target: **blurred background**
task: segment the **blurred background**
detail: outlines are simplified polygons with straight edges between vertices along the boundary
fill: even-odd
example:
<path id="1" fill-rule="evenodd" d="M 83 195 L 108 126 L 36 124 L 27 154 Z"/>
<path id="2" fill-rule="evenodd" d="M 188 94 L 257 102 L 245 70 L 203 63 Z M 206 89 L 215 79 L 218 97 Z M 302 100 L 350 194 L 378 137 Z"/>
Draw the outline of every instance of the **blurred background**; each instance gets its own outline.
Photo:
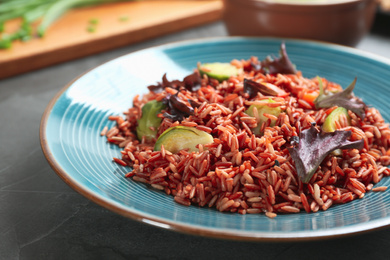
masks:
<path id="1" fill-rule="evenodd" d="M 125 46 L 213 22 L 221 21 L 225 35 L 264 36 L 272 36 L 318 40 L 352 46 L 356 46 L 370 30 L 379 26 L 384 33 L 389 32 L 390 0 L 170 0 L 73 0 L 69 1 L 59 0 L 5 0 L 0 2 L 0 79 L 97 53 Z"/>

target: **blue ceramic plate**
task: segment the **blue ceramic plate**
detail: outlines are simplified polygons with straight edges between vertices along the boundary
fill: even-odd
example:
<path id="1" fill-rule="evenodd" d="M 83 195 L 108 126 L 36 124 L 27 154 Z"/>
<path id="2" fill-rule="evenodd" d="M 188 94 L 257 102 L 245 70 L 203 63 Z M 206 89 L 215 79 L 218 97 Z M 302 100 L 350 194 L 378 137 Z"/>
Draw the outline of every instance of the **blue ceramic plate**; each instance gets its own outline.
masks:
<path id="1" fill-rule="evenodd" d="M 247 59 L 252 56 L 257 56 L 262 59 L 271 54 L 278 55 L 281 40 L 269 38 L 236 38 L 232 37 L 181 42 L 147 49 L 126 55 L 104 64 L 88 72 L 65 87 L 50 103 L 43 117 L 41 125 L 41 144 L 48 161 L 60 177 L 69 185 L 77 191 L 93 201 L 117 213 L 152 225 L 183 232 L 207 236 L 234 239 L 257 240 L 288 240 L 320 238 L 338 236 L 376 229 L 390 224 L 390 192 L 370 192 L 362 199 L 345 204 L 334 206 L 325 212 L 278 215 L 274 220 L 262 215 L 244 215 L 218 212 L 212 209 L 195 206 L 186 207 L 174 202 L 173 197 L 123 177 L 130 169 L 121 167 L 111 161 L 113 157 L 120 157 L 120 149 L 107 143 L 105 137 L 101 137 L 100 133 L 104 126 L 114 125 L 107 120 L 107 116 L 120 114 L 132 105 L 132 99 L 135 95 L 147 92 L 146 86 L 161 81 L 162 75 L 166 72 L 168 79 L 181 79 L 192 71 L 198 62 L 227 62 L 233 59 Z M 323 76 L 346 87 L 357 75 L 358 81 L 355 94 L 363 98 L 365 102 L 378 108 L 386 121 L 390 122 L 390 108 L 387 94 L 390 90 L 390 61 L 352 48 L 307 41 L 293 40 L 285 40 L 288 55 L 305 77 Z M 390 179 L 384 179 L 379 185 L 389 186 Z"/>

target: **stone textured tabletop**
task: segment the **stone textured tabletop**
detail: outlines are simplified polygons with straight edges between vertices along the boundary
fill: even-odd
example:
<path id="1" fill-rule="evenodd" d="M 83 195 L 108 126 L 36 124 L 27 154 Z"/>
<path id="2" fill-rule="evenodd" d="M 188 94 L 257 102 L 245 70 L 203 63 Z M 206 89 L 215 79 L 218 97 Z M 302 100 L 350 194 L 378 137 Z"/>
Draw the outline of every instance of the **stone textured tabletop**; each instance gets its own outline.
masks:
<path id="1" fill-rule="evenodd" d="M 228 35 L 222 23 L 218 22 L 156 39 L 58 65 L 37 71 L 0 81 L 0 259 L 232 259 L 390 259 L 390 229 L 383 229 L 353 236 L 326 240 L 290 243 L 259 243 L 213 239 L 172 232 L 122 217 L 95 204 L 71 189 L 51 169 L 42 152 L 39 139 L 39 127 L 42 114 L 49 102 L 62 87 L 82 73 L 100 64 L 117 57 L 144 48 L 181 40 Z M 356 47 L 390 59 L 390 31 L 377 23 L 372 32 Z"/>

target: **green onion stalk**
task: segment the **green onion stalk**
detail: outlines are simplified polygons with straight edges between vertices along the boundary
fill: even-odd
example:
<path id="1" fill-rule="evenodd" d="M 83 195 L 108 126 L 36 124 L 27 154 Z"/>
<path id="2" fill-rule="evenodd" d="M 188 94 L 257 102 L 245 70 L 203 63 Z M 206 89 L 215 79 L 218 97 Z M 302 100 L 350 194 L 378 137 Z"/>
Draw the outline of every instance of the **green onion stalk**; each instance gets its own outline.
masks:
<path id="1" fill-rule="evenodd" d="M 80 7 L 95 6 L 102 4 L 118 2 L 124 2 L 130 0 L 2 0 L 0 3 L 0 49 L 4 49 L 11 48 L 13 42 L 18 40 L 23 41 L 28 41 L 36 35 L 40 37 L 44 36 L 47 30 L 54 22 L 71 9 Z M 15 18 L 21 18 L 21 24 L 17 30 L 9 34 L 5 33 L 5 23 Z M 37 29 L 33 31 L 33 24 L 37 23 Z"/>

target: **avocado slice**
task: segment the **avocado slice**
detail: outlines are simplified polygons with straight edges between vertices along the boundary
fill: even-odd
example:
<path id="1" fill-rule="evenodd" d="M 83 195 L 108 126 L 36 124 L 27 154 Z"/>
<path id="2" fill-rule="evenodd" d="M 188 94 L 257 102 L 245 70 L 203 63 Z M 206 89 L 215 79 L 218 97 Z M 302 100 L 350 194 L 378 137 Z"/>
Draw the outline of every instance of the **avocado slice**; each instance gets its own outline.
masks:
<path id="1" fill-rule="evenodd" d="M 138 121 L 138 125 L 136 129 L 137 136 L 140 141 L 145 136 L 146 140 L 149 141 L 155 139 L 157 134 L 158 128 L 160 126 L 162 119 L 157 116 L 164 108 L 165 110 L 165 105 L 161 102 L 159 101 L 154 100 L 147 102 L 142 108 L 142 115 L 140 119 Z"/>
<path id="2" fill-rule="evenodd" d="M 253 104 L 244 112 L 253 118 L 254 116 L 253 110 L 255 106 L 256 107 L 258 112 L 259 118 L 257 122 L 257 127 L 253 128 L 252 131 L 255 135 L 261 135 L 260 129 L 261 129 L 262 124 L 268 120 L 268 118 L 262 114 L 267 113 L 273 115 L 277 117 L 279 116 L 282 111 L 282 110 L 279 106 L 277 107 L 271 107 L 267 105 L 257 105 Z M 270 126 L 274 126 L 276 122 L 276 120 L 271 120 L 271 122 Z M 268 99 L 267 103 L 276 103 L 272 99 Z"/>
<path id="3" fill-rule="evenodd" d="M 322 130 L 326 132 L 333 132 L 337 130 L 335 122 L 340 120 L 340 116 L 343 115 L 345 115 L 348 121 L 349 126 L 350 124 L 350 117 L 347 109 L 342 107 L 337 107 L 339 108 L 334 109 L 326 118 L 322 126 Z"/>
<path id="4" fill-rule="evenodd" d="M 199 71 L 201 75 L 206 74 L 208 77 L 216 79 L 220 82 L 221 82 L 228 79 L 232 76 L 236 76 L 237 75 L 242 71 L 229 63 L 213 62 L 215 63 L 210 63 L 200 64 L 198 67 Z"/>
<path id="5" fill-rule="evenodd" d="M 190 152 L 197 151 L 196 145 L 201 144 L 207 144 L 213 142 L 213 138 L 211 135 L 204 131 L 199 130 L 194 127 L 178 126 L 170 128 L 163 132 L 158 138 L 154 148 L 155 151 L 160 151 L 163 144 L 164 149 L 169 151 L 173 153 L 177 153 L 181 150 L 186 149 Z"/>
<path id="6" fill-rule="evenodd" d="M 335 121 L 341 120 L 340 119 L 340 117 L 343 113 L 346 117 L 349 125 L 350 125 L 350 117 L 348 113 L 348 110 L 342 107 L 338 107 L 329 114 L 326 118 L 323 125 L 322 126 L 322 130 L 325 132 L 333 132 L 337 130 L 336 127 Z M 334 156 L 340 156 L 342 155 L 342 151 L 339 149 L 337 149 L 331 152 Z"/>

